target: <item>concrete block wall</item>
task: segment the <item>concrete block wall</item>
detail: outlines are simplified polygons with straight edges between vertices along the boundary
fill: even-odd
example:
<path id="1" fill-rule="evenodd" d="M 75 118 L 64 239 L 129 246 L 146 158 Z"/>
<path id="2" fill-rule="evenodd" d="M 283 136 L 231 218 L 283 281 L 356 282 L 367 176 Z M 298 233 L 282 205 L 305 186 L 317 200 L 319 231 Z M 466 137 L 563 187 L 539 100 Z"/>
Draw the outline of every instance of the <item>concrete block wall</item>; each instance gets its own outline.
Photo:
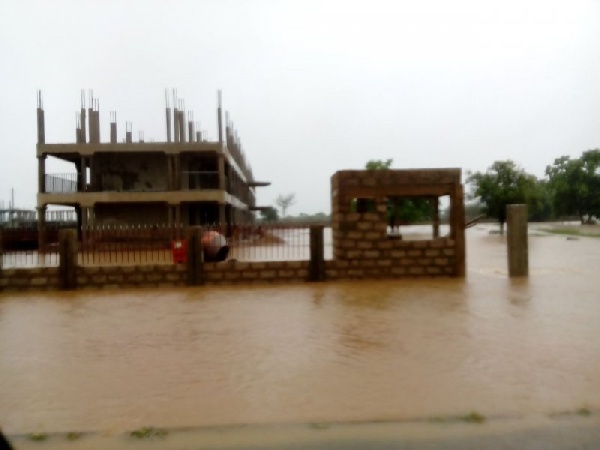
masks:
<path id="1" fill-rule="evenodd" d="M 415 277 L 455 276 L 456 255 L 453 241 L 447 238 L 439 238 L 434 240 L 424 241 L 413 241 L 387 240 L 373 243 L 372 248 L 364 249 L 357 248 L 347 250 L 351 257 L 355 251 L 356 257 L 345 259 L 336 259 L 325 262 L 325 272 L 327 280 L 345 279 L 365 279 Z M 348 239 L 347 244 L 352 245 L 353 239 Z"/>
<path id="2" fill-rule="evenodd" d="M 236 262 L 214 263 L 206 263 L 204 266 L 204 283 L 209 285 L 230 284 L 258 284 L 281 283 L 304 282 L 308 279 L 309 261 L 279 261 L 257 262 Z"/>
<path id="3" fill-rule="evenodd" d="M 134 287 L 166 287 L 183 286 L 187 285 L 186 278 L 186 266 L 182 265 L 141 265 L 137 266 L 116 266 L 94 267 L 77 267 L 77 271 L 76 280 L 78 289 L 92 288 L 93 289 L 109 287 L 131 288 Z"/>
<path id="4" fill-rule="evenodd" d="M 326 262 L 326 279 L 398 278 L 405 277 L 436 276 L 459 276 L 459 250 L 456 240 L 450 237 L 433 238 L 429 240 L 404 241 L 387 235 L 387 197 L 384 193 L 388 190 L 393 191 L 405 186 L 407 192 L 421 194 L 427 192 L 430 186 L 450 184 L 456 174 L 442 171 L 401 171 L 382 170 L 378 171 L 346 171 L 338 172 L 331 178 L 332 206 L 332 227 L 334 260 Z M 368 198 L 371 203 L 369 212 L 353 212 L 352 201 L 357 198 Z"/>
<path id="5" fill-rule="evenodd" d="M 43 267 L 39 268 L 2 269 L 0 272 L 0 291 L 54 290 L 58 290 L 60 285 L 59 274 L 59 269 L 56 267 Z"/>

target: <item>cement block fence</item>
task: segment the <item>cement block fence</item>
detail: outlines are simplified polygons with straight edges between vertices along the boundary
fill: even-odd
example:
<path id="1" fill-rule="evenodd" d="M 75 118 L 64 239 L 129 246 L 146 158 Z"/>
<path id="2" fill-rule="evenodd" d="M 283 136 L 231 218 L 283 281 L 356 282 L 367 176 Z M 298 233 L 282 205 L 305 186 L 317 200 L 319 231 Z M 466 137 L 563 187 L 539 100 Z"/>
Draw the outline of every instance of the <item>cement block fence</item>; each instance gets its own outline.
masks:
<path id="1" fill-rule="evenodd" d="M 457 276 L 454 269 L 456 256 L 454 241 L 448 236 L 429 240 L 382 240 L 369 247 L 368 254 L 354 258 L 328 260 L 324 258 L 324 226 L 318 225 L 309 227 L 309 249 L 307 260 L 267 261 L 243 261 L 232 259 L 219 263 L 205 262 L 200 243 L 202 230 L 197 228 L 185 229 L 183 237 L 187 239 L 187 262 L 183 264 L 167 263 L 139 263 L 118 265 L 82 265 L 77 229 L 59 230 L 57 243 L 58 267 L 0 268 L 0 290 L 9 291 L 36 290 L 60 290 L 116 288 L 194 286 L 211 285 L 290 283 L 331 280 L 383 279 L 387 278 Z"/>
<path id="2" fill-rule="evenodd" d="M 310 226 L 309 231 L 310 243 L 308 261 L 258 261 L 246 262 L 233 259 L 225 262 L 216 263 L 204 261 L 201 243 L 202 230 L 197 228 L 184 230 L 187 246 L 187 261 L 183 263 L 88 266 L 80 264 L 78 233 L 77 229 L 67 229 L 59 230 L 57 247 L 58 253 L 58 267 L 4 268 L 0 267 L 0 290 L 59 290 L 110 288 L 193 286 L 208 284 L 249 284 L 316 281 L 325 280 L 325 271 L 323 245 L 323 234 L 324 226 Z"/>

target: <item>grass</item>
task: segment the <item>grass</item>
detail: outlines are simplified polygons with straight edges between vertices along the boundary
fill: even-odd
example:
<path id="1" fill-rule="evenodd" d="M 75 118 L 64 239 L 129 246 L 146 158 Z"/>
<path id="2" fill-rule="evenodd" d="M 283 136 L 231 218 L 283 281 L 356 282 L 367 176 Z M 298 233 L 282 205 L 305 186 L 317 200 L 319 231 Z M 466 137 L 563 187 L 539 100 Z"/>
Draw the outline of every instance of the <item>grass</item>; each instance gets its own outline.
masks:
<path id="1" fill-rule="evenodd" d="M 546 233 L 566 235 L 572 236 L 591 237 L 600 238 L 600 233 L 587 233 L 577 229 L 573 228 L 540 228 L 540 230 L 546 232 Z"/>
<path id="2" fill-rule="evenodd" d="M 168 434 L 167 430 L 151 427 L 144 427 L 139 429 L 131 431 L 129 434 L 132 438 L 133 437 L 140 439 L 144 439 L 158 437 L 164 437 Z"/>
<path id="3" fill-rule="evenodd" d="M 330 424 L 326 423 L 316 422 L 315 423 L 311 423 L 309 424 L 310 428 L 318 430 L 328 429 L 330 428 Z"/>
<path id="4" fill-rule="evenodd" d="M 457 422 L 478 423 L 482 423 L 486 421 L 486 417 L 480 413 L 476 412 L 472 412 L 462 416 L 435 416 L 428 419 L 429 423 L 453 423 Z"/>
<path id="5" fill-rule="evenodd" d="M 472 423 L 482 423 L 486 420 L 485 416 L 477 412 L 472 412 L 460 418 L 465 422 Z"/>
<path id="6" fill-rule="evenodd" d="M 591 414 L 591 413 L 590 409 L 586 407 L 582 407 L 577 410 L 576 413 L 581 416 L 590 416 Z"/>
<path id="7" fill-rule="evenodd" d="M 82 435 L 82 433 L 76 432 L 69 432 L 68 434 L 67 432 L 66 438 L 67 440 L 72 441 L 78 440 Z"/>
<path id="8" fill-rule="evenodd" d="M 27 437 L 29 440 L 39 442 L 44 441 L 48 439 L 48 435 L 45 433 L 30 433 Z"/>

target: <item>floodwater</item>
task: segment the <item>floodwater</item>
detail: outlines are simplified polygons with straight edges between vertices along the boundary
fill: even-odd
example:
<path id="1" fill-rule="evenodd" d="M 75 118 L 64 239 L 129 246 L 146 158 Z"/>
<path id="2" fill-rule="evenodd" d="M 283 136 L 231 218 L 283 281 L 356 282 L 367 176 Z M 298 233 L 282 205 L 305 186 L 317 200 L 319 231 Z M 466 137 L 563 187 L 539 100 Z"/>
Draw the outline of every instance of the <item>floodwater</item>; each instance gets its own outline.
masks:
<path id="1" fill-rule="evenodd" d="M 585 407 L 593 411 L 600 406 L 600 239 L 582 237 L 574 240 L 533 230 L 530 236 L 530 277 L 512 280 L 507 277 L 505 237 L 489 233 L 489 225 L 467 230 L 468 275 L 465 280 L 433 279 L 258 286 L 54 293 L 0 294 L 0 423 L 5 433 L 88 431 L 118 433 L 146 426 L 172 428 L 244 424 L 281 424 L 387 420 L 398 421 L 454 416 L 476 411 L 490 418 L 553 414 Z"/>

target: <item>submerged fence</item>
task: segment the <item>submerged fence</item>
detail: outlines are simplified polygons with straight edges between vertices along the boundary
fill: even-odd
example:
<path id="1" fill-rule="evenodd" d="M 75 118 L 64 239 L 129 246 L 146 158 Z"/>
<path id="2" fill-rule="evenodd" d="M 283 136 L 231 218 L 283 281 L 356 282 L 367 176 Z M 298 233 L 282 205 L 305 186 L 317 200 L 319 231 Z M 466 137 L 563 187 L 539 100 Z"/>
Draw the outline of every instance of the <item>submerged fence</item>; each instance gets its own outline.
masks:
<path id="1" fill-rule="evenodd" d="M 188 237 L 192 231 L 208 232 L 215 231 L 226 236 L 229 249 L 228 259 L 243 262 L 266 261 L 308 261 L 310 257 L 310 224 L 298 224 L 274 223 L 225 226 L 216 225 L 197 227 L 185 227 L 181 225 L 138 225 L 134 226 L 108 225 L 97 225 L 83 228 L 77 232 L 77 263 L 82 266 L 105 266 L 159 264 L 172 264 L 186 261 L 178 260 L 176 253 L 185 253 Z M 58 242 L 58 228 L 47 227 L 39 234 L 38 229 L 33 227 L 24 229 L 0 230 L 1 236 L 0 248 L 2 268 L 31 267 L 53 267 L 59 265 Z M 329 228 L 325 230 L 323 246 L 325 259 L 332 259 L 331 232 Z"/>

